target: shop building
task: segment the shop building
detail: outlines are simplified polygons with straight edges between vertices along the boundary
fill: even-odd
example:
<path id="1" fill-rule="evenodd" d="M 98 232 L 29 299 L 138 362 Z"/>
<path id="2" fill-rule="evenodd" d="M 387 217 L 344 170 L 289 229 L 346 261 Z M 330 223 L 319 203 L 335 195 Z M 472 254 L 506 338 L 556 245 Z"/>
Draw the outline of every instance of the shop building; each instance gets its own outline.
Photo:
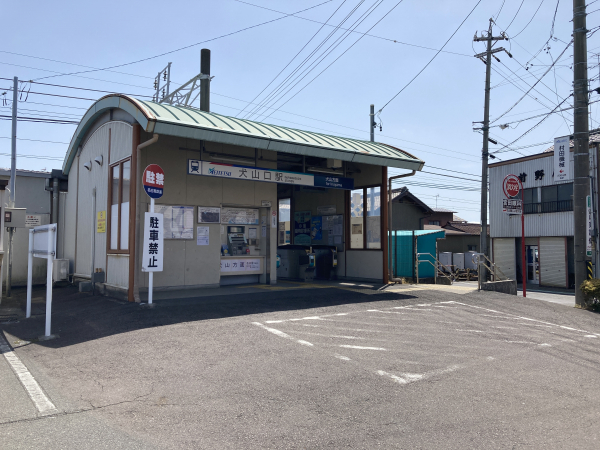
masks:
<path id="1" fill-rule="evenodd" d="M 317 244 L 332 246 L 338 253 L 337 277 L 387 281 L 387 250 L 383 237 L 387 235 L 387 166 L 417 171 L 423 167 L 423 161 L 404 151 L 384 144 L 326 135 L 229 117 L 192 108 L 144 101 L 123 95 L 109 95 L 98 100 L 83 117 L 70 143 L 63 166 L 63 174 L 68 177 L 69 190 L 64 199 L 64 216 L 60 215 L 59 232 L 64 234 L 64 257 L 69 259 L 71 272 L 76 279 L 91 279 L 91 273 L 102 272 L 97 286 L 108 293 L 125 297 L 132 301 L 148 287 L 148 274 L 141 271 L 142 219 L 151 202 L 142 188 L 141 173 L 148 164 L 158 164 L 164 171 L 164 195 L 156 201 L 155 211 L 163 213 L 166 225 L 164 236 L 164 270 L 153 275 L 155 289 L 204 288 L 241 283 L 277 283 L 276 258 L 278 245 L 293 244 L 308 247 Z"/>
<path id="2" fill-rule="evenodd" d="M 492 259 L 505 275 L 522 283 L 521 252 L 522 244 L 521 217 L 517 214 L 510 214 L 503 212 L 503 200 L 505 196 L 502 187 L 503 179 L 510 174 L 516 175 L 521 180 L 523 187 L 523 197 L 527 283 L 555 287 L 574 288 L 574 247 L 573 238 L 574 228 L 573 205 L 573 145 L 568 153 L 568 176 L 559 181 L 555 174 L 554 152 L 552 147 L 545 153 L 489 164 L 489 209 Z M 592 221 L 591 234 L 594 241 L 597 218 L 598 185 L 597 180 L 597 144 L 590 144 L 590 177 L 593 187 L 591 194 L 592 202 Z M 595 265 L 598 256 L 595 241 L 591 259 Z"/>

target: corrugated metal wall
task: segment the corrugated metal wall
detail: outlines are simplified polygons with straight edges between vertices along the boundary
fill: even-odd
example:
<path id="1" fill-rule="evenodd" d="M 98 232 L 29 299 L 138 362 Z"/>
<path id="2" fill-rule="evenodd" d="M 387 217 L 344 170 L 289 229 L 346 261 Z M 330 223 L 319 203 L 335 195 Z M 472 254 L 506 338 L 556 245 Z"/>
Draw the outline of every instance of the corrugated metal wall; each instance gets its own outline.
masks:
<path id="1" fill-rule="evenodd" d="M 108 255 L 107 260 L 106 283 L 110 285 L 125 288 L 127 288 L 129 284 L 129 255 Z"/>
<path id="2" fill-rule="evenodd" d="M 502 201 L 505 197 L 502 188 L 502 183 L 506 175 L 511 174 L 518 175 L 525 172 L 527 176 L 524 189 L 535 187 L 554 185 L 553 170 L 553 153 L 549 152 L 547 157 L 489 168 L 489 174 L 490 187 L 489 194 L 489 201 L 490 233 L 491 237 L 521 237 L 521 218 L 517 215 L 508 215 L 502 211 Z M 573 212 L 558 212 L 556 213 L 532 214 L 525 214 L 525 237 L 554 236 L 573 236 Z M 542 180 L 535 180 L 535 172 L 539 170 L 544 170 L 544 176 Z M 570 151 L 570 174 L 572 183 L 573 171 L 573 153 Z"/>
<path id="3" fill-rule="evenodd" d="M 81 151 L 78 164 L 79 176 L 77 210 L 77 246 L 75 268 L 74 273 L 81 275 L 90 275 L 91 265 L 91 250 L 92 224 L 94 224 L 95 252 L 95 268 L 100 268 L 108 273 L 106 253 L 106 245 L 107 233 L 95 233 L 95 227 L 97 212 L 107 210 L 109 160 L 117 161 L 131 154 L 132 126 L 123 122 L 108 122 L 97 129 L 86 142 Z M 96 210 L 92 212 L 92 190 L 95 186 L 96 190 Z M 93 160 L 102 154 L 103 159 L 102 167 Z M 88 171 L 83 165 L 91 161 L 92 168 Z M 111 137 L 110 158 L 109 157 L 109 128 Z M 122 270 L 121 264 L 115 270 Z"/>
<path id="4" fill-rule="evenodd" d="M 540 237 L 539 242 L 539 256 L 540 278 L 540 285 L 562 287 L 567 287 L 566 270 L 567 261 L 566 260 L 566 238 L 562 237 Z"/>
<path id="5" fill-rule="evenodd" d="M 516 279 L 516 265 L 515 242 L 515 238 L 496 238 L 492 240 L 493 250 L 493 261 L 505 276 L 509 277 L 511 279 Z"/>

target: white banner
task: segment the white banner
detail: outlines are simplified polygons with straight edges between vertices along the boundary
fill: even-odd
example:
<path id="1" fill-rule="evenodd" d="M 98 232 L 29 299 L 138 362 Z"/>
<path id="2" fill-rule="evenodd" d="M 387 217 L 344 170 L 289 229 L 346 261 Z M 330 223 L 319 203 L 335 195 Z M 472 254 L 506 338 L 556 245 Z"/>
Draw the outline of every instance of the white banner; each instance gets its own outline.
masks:
<path id="1" fill-rule="evenodd" d="M 256 271 L 260 271 L 260 259 L 231 259 L 227 258 L 221 260 L 221 265 L 220 272 L 237 272 Z"/>
<path id="2" fill-rule="evenodd" d="M 569 150 L 570 141 L 568 135 L 567 137 L 555 138 L 554 143 L 554 181 L 564 181 L 570 179 L 570 148 Z"/>
<path id="3" fill-rule="evenodd" d="M 164 250 L 163 241 L 164 221 L 163 214 L 146 212 L 144 216 L 144 234 L 143 249 L 142 272 L 163 272 L 163 260 Z"/>

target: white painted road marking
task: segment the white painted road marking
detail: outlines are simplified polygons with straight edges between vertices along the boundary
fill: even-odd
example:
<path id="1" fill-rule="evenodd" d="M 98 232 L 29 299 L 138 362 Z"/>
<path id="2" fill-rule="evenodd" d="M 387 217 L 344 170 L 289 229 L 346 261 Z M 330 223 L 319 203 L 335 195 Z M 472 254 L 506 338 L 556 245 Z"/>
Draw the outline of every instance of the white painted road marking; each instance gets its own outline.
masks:
<path id="1" fill-rule="evenodd" d="M 28 394 L 33 403 L 41 414 L 51 414 L 57 412 L 57 410 L 55 406 L 44 393 L 40 386 L 25 366 L 18 357 L 11 349 L 1 333 L 0 331 L 0 352 L 2 353 Z"/>
<path id="2" fill-rule="evenodd" d="M 314 345 L 313 344 L 307 341 L 303 340 L 297 340 L 291 336 L 279 330 L 272 328 L 266 326 L 258 322 L 253 322 L 251 323 L 262 328 L 278 336 L 288 339 L 292 340 L 303 345 L 312 347 Z"/>
<path id="3" fill-rule="evenodd" d="M 382 351 L 386 351 L 386 349 L 385 348 L 373 347 L 360 346 L 348 345 L 339 345 L 339 347 L 352 349 L 371 350 Z"/>

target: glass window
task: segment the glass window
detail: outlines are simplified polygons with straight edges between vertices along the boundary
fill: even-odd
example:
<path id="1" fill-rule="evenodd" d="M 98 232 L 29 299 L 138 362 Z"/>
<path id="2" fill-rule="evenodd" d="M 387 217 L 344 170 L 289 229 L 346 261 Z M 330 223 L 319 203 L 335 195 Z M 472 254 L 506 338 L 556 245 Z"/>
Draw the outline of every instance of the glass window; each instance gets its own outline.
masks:
<path id="1" fill-rule="evenodd" d="M 567 184 L 563 184 L 557 185 L 557 197 L 558 201 L 565 201 L 572 200 L 573 192 L 573 183 L 569 183 Z"/>
<path id="2" fill-rule="evenodd" d="M 367 240 L 367 248 L 376 249 L 381 248 L 381 204 L 380 187 L 366 188 L 367 214 L 366 222 Z"/>
<path id="3" fill-rule="evenodd" d="M 438 220 L 429 220 L 429 225 L 433 225 L 440 226 L 440 221 Z"/>
<path id="4" fill-rule="evenodd" d="M 551 186 L 546 186 L 541 188 L 542 197 L 542 201 L 543 203 L 548 202 L 553 202 L 557 201 L 557 187 L 558 186 L 555 185 Z"/>
<path id="5" fill-rule="evenodd" d="M 109 202 L 110 214 L 110 224 L 108 240 L 110 245 L 110 250 L 121 251 L 128 251 L 129 229 L 130 183 L 131 173 L 131 161 L 128 160 L 115 165 L 110 168 L 110 189 L 111 189 Z"/>
<path id="6" fill-rule="evenodd" d="M 350 242 L 350 248 L 355 249 L 360 249 L 364 248 L 364 223 L 363 219 L 364 215 L 363 210 L 363 189 L 358 189 L 356 190 L 352 190 L 350 200 L 351 204 L 350 225 L 350 233 L 351 237 Z"/>
<path id="7" fill-rule="evenodd" d="M 129 211 L 130 189 L 130 180 L 131 162 L 127 161 L 122 164 L 121 191 L 121 202 L 120 215 L 121 219 L 120 230 L 120 250 L 128 250 L 129 230 Z"/>
<path id="8" fill-rule="evenodd" d="M 119 213 L 119 194 L 120 166 L 114 166 L 111 170 L 111 197 L 110 212 L 111 216 L 110 229 L 110 249 L 114 250 L 118 250 L 118 235 Z"/>
<path id="9" fill-rule="evenodd" d="M 291 242 L 290 232 L 291 216 L 291 198 L 279 199 L 279 213 L 278 244 L 281 245 L 290 244 Z"/>
<path id="10" fill-rule="evenodd" d="M 524 189 L 524 203 L 527 204 L 538 203 L 538 188 L 536 187 L 537 188 L 532 188 Z"/>

